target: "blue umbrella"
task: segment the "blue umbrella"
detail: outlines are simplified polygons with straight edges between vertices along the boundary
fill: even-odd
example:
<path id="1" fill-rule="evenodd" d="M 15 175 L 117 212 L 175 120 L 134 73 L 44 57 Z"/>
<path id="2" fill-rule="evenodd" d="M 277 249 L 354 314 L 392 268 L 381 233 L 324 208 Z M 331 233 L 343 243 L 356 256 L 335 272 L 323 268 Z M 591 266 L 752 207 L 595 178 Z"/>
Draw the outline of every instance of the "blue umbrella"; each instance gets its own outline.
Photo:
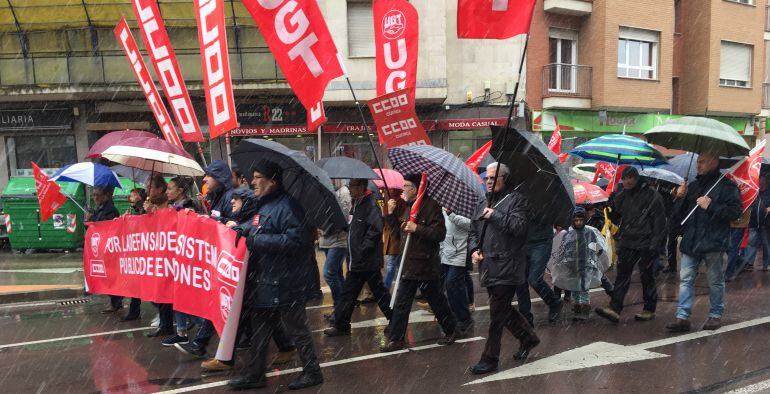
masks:
<path id="1" fill-rule="evenodd" d="M 633 165 L 654 167 L 666 164 L 667 162 L 662 154 L 649 144 L 639 138 L 623 135 L 606 135 L 590 140 L 578 146 L 569 152 L 570 155 L 578 157 L 585 161 L 600 162 L 606 162 L 621 165 Z"/>
<path id="2" fill-rule="evenodd" d="M 51 180 L 67 182 L 77 182 L 96 187 L 113 187 L 122 188 L 119 180 L 116 174 L 107 167 L 100 164 L 89 162 L 82 162 L 69 165 L 64 167 L 55 173 Z"/>

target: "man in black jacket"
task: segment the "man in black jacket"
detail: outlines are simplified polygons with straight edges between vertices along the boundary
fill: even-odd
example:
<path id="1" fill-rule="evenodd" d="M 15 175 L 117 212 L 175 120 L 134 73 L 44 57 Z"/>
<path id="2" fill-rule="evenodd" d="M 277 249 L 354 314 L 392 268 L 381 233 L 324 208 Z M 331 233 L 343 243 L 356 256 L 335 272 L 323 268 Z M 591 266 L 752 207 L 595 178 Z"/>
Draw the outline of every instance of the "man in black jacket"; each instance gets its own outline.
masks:
<path id="1" fill-rule="evenodd" d="M 610 219 L 620 227 L 617 235 L 618 259 L 618 270 L 609 307 L 596 308 L 595 312 L 600 316 L 614 323 L 619 322 L 624 300 L 630 285 L 631 276 L 635 267 L 639 266 L 644 302 L 644 310 L 635 316 L 636 321 L 648 321 L 654 318 L 657 300 L 656 286 L 654 274 L 654 263 L 659 249 L 667 235 L 665 209 L 660 196 L 656 191 L 650 188 L 641 180 L 637 168 L 627 166 L 622 172 L 621 177 L 623 188 L 611 196 Z"/>
<path id="2" fill-rule="evenodd" d="M 494 163 L 488 166 L 486 179 L 488 198 L 492 205 L 485 209 L 480 220 L 475 220 L 469 237 L 469 248 L 472 252 L 473 263 L 479 265 L 481 287 L 486 287 L 489 295 L 490 319 L 489 332 L 484 352 L 479 362 L 470 369 L 473 374 L 486 374 L 497 370 L 503 329 L 507 328 L 520 342 L 520 348 L 513 358 L 517 360 L 525 360 L 533 348 L 541 342 L 525 318 L 511 303 L 518 287 L 527 283 L 527 263 L 525 246 L 527 242 L 529 215 L 529 205 L 526 197 L 512 188 L 509 169 L 504 164 Z"/>
<path id="3" fill-rule="evenodd" d="M 742 213 L 742 205 L 738 187 L 731 181 L 720 176 L 719 168 L 719 156 L 711 152 L 706 152 L 699 155 L 697 162 L 698 177 L 691 184 L 678 187 L 673 218 L 678 224 L 687 219 L 682 226 L 682 239 L 680 243 L 681 258 L 679 303 L 676 314 L 676 320 L 665 327 L 671 332 L 683 332 L 691 330 L 690 319 L 694 296 L 694 285 L 700 263 L 704 260 L 707 270 L 710 306 L 709 317 L 702 329 L 707 330 L 715 330 L 721 327 L 721 317 L 724 311 L 724 291 L 725 285 L 724 272 L 722 268 L 724 255 L 728 248 L 730 232 L 730 222 L 739 218 Z M 694 213 L 688 218 L 687 217 L 694 208 Z"/>
<path id="4" fill-rule="evenodd" d="M 382 312 L 389 321 L 393 312 L 389 306 L 390 295 L 383 283 L 381 271 L 384 262 L 383 255 L 383 240 L 382 236 L 383 226 L 381 214 L 371 191 L 367 190 L 367 179 L 352 179 L 348 186 L 352 199 L 351 218 L 348 231 L 348 244 L 350 260 L 350 267 L 343 285 L 343 291 L 340 303 L 335 308 L 333 326 L 323 332 L 328 336 L 350 335 L 350 321 L 356 300 L 363 287 L 367 282 Z"/>

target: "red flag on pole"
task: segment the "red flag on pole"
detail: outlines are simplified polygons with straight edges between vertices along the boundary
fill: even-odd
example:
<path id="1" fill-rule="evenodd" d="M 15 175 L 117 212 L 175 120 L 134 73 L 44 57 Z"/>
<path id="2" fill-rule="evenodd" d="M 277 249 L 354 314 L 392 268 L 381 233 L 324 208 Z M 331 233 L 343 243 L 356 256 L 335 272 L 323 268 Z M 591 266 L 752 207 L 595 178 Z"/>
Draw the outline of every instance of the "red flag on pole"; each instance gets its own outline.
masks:
<path id="1" fill-rule="evenodd" d="M 466 166 L 470 168 L 474 173 L 477 171 L 478 167 L 483 160 L 489 153 L 491 149 L 493 140 L 492 142 L 491 140 L 486 143 L 469 157 L 465 162 Z"/>
<path id="2" fill-rule="evenodd" d="M 322 102 L 325 89 L 330 81 L 344 74 L 342 65 L 338 57 L 337 49 L 316 0 L 243 0 L 242 2 L 252 16 L 272 53 L 282 70 L 287 81 L 300 101 L 308 111 L 308 131 L 314 131 L 326 121 Z"/>
<path id="3" fill-rule="evenodd" d="M 609 181 L 609 184 L 606 189 L 607 193 L 610 194 L 614 192 L 620 180 L 620 175 L 623 170 L 628 166 L 624 165 L 619 167 L 613 164 L 604 162 L 597 162 L 596 165 L 597 173 Z M 597 179 L 595 176 L 594 183 L 595 183 Z"/>
<path id="4" fill-rule="evenodd" d="M 36 164 L 37 163 L 31 162 L 32 166 L 37 194 L 40 206 L 40 218 L 41 222 L 47 221 L 53 214 L 57 210 L 66 202 L 67 198 L 61 193 L 59 185 L 49 179 Z"/>
<path id="5" fill-rule="evenodd" d="M 726 177 L 734 182 L 738 185 L 741 197 L 742 205 L 744 212 L 750 206 L 757 197 L 759 193 L 759 178 L 762 160 L 766 142 L 763 139 L 750 153 L 748 157 L 731 167 L 726 174 Z"/>
<path id="6" fill-rule="evenodd" d="M 427 186 L 427 175 L 424 171 L 421 176 L 421 179 L 416 199 L 411 208 L 410 215 L 410 221 L 415 222 L 423 201 Z"/>
<path id="7" fill-rule="evenodd" d="M 186 142 L 202 142 L 204 139 L 182 74 L 156 0 L 132 0 L 133 10 L 140 28 L 142 38 L 162 87 L 165 95 L 170 105 L 177 124 L 181 131 L 181 137 Z"/>
<path id="8" fill-rule="evenodd" d="M 554 131 L 552 135 L 548 144 L 548 148 L 554 153 L 559 156 L 561 156 L 561 151 L 562 137 L 558 120 L 556 120 Z"/>
<path id="9" fill-rule="evenodd" d="M 416 116 L 414 103 L 409 100 L 415 94 L 408 89 L 389 93 L 368 101 L 368 105 L 373 119 L 377 127 L 380 143 L 391 148 L 406 145 L 430 145 L 430 140 L 422 124 Z"/>
<path id="10" fill-rule="evenodd" d="M 505 39 L 529 32 L 536 0 L 458 0 L 457 23 L 457 38 L 480 39 Z"/>
<path id="11" fill-rule="evenodd" d="M 181 142 L 154 82 L 150 76 L 149 72 L 141 56 L 136 42 L 124 16 L 121 19 L 114 30 L 114 34 L 121 45 L 131 65 L 138 82 L 143 91 L 160 129 L 165 139 L 169 142 L 178 146 L 182 146 Z"/>
<path id="12" fill-rule="evenodd" d="M 417 10 L 407 0 L 375 0 L 373 4 L 373 12 L 376 54 L 376 69 L 377 75 L 376 90 L 378 96 L 404 89 L 411 89 L 411 102 L 414 103 L 418 55 L 419 23 Z"/>
<path id="13" fill-rule="evenodd" d="M 224 0 L 194 0 L 197 21 L 203 77 L 203 85 L 206 101 L 210 138 L 215 138 L 230 131 L 238 126 L 237 118 L 232 87 L 224 12 Z"/>

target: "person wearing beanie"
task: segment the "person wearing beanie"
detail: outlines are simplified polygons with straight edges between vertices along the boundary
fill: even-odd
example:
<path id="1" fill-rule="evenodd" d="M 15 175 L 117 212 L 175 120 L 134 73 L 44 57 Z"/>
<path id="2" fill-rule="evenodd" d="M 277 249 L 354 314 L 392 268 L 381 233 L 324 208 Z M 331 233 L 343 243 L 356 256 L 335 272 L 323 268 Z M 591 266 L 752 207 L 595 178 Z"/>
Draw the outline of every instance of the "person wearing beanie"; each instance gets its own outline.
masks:
<path id="1" fill-rule="evenodd" d="M 657 294 L 654 273 L 654 262 L 667 234 L 665 209 L 660 195 L 642 180 L 637 169 L 629 166 L 624 169 L 621 174 L 622 188 L 611 195 L 609 217 L 612 222 L 617 224 L 619 228 L 617 235 L 618 263 L 617 274 L 609 306 L 595 309 L 598 315 L 614 323 L 619 323 L 624 300 L 630 286 L 632 273 L 635 267 L 639 266 L 644 302 L 643 311 L 635 315 L 636 321 L 649 321 L 655 317 Z"/>
<path id="2" fill-rule="evenodd" d="M 587 214 L 583 207 L 578 206 L 574 209 L 572 226 L 567 230 L 563 230 L 555 236 L 552 248 L 553 252 L 548 263 L 548 268 L 552 276 L 553 283 L 560 288 L 571 291 L 574 299 L 573 312 L 573 321 L 584 321 L 588 319 L 590 311 L 590 302 L 589 289 L 600 286 L 605 272 L 609 266 L 609 259 L 606 250 L 606 243 L 599 230 L 586 224 Z"/>

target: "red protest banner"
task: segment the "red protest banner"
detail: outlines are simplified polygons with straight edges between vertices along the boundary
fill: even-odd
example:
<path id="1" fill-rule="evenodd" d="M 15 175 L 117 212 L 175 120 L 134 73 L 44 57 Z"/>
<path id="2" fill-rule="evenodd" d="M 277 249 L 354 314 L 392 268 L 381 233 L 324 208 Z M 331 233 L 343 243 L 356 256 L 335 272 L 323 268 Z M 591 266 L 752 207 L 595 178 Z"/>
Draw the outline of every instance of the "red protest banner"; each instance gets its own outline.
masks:
<path id="1" fill-rule="evenodd" d="M 211 219 L 186 210 L 178 211 L 168 208 L 148 215 L 124 216 L 111 221 L 90 223 L 85 237 L 84 254 L 84 272 L 88 292 L 135 297 L 148 301 L 173 304 L 174 310 L 211 320 L 224 341 L 226 332 L 229 341 L 233 339 L 240 311 L 247 259 L 245 241 L 235 246 L 236 233 L 223 225 Z"/>
<path id="2" fill-rule="evenodd" d="M 466 166 L 470 168 L 475 174 L 480 164 L 483 160 L 489 153 L 491 149 L 493 141 L 490 140 L 486 143 L 469 157 L 465 162 Z"/>
<path id="3" fill-rule="evenodd" d="M 548 148 L 554 153 L 558 156 L 561 156 L 561 152 L 562 136 L 558 122 L 557 120 L 555 126 L 554 131 L 548 144 Z"/>
<path id="4" fill-rule="evenodd" d="M 376 54 L 376 91 L 378 96 L 404 89 L 411 89 L 411 103 L 415 102 L 414 97 L 416 84 L 419 32 L 419 17 L 416 9 L 407 0 L 375 0 L 373 4 L 373 12 Z"/>
<path id="5" fill-rule="evenodd" d="M 197 21 L 205 96 L 206 100 L 210 138 L 215 138 L 230 131 L 238 126 L 237 118 L 232 87 L 226 31 L 223 0 L 194 0 Z"/>
<path id="6" fill-rule="evenodd" d="M 380 143 L 390 148 L 405 145 L 430 145 L 430 140 L 414 110 L 414 103 L 410 101 L 411 94 L 408 90 L 401 90 L 378 97 L 369 101 L 368 105 L 379 134 Z"/>
<path id="7" fill-rule="evenodd" d="M 458 0 L 457 21 L 457 38 L 482 39 L 504 39 L 529 32 L 533 13 L 535 8 L 536 0 Z"/>
<path id="8" fill-rule="evenodd" d="M 759 193 L 759 186 L 758 186 L 762 160 L 763 154 L 765 149 L 766 141 L 762 140 L 750 153 L 748 157 L 731 167 L 728 171 L 725 176 L 737 184 L 740 192 L 743 209 L 745 212 L 757 197 Z"/>
<path id="9" fill-rule="evenodd" d="M 162 87 L 174 115 L 176 123 L 180 127 L 182 139 L 186 142 L 202 142 L 204 139 L 185 83 L 156 0 L 132 0 L 133 10 L 139 25 L 142 38 Z"/>
<path id="10" fill-rule="evenodd" d="M 124 16 L 121 19 L 114 30 L 114 34 L 121 45 L 131 65 L 138 82 L 143 91 L 160 129 L 167 141 L 178 146 L 182 146 L 181 142 L 158 91 L 141 56 L 136 42 Z"/>
<path id="11" fill-rule="evenodd" d="M 43 222 L 47 221 L 53 214 L 57 210 L 66 202 L 67 198 L 61 193 L 59 185 L 49 179 L 36 164 L 32 161 L 32 165 L 37 195 L 40 207 L 40 221 Z"/>

